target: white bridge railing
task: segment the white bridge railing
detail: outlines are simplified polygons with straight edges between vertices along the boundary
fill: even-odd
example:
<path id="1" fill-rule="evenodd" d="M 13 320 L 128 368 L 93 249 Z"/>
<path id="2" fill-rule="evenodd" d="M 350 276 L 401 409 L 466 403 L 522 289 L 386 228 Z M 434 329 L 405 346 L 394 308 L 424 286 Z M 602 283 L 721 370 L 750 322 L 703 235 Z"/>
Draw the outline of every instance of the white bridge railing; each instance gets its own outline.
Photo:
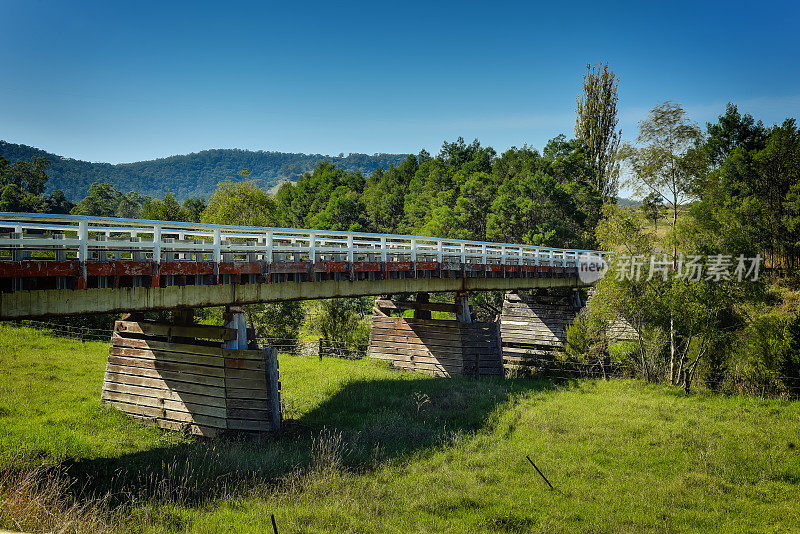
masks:
<path id="1" fill-rule="evenodd" d="M 276 228 L 265 228 L 116 218 L 0 212 L 0 260 L 63 260 L 96 261 L 119 260 L 166 262 L 171 261 L 248 261 L 274 262 L 285 261 L 410 262 L 427 261 L 491 264 L 507 264 L 574 267 L 581 253 L 592 253 L 606 258 L 605 252 L 447 239 L 419 236 Z"/>

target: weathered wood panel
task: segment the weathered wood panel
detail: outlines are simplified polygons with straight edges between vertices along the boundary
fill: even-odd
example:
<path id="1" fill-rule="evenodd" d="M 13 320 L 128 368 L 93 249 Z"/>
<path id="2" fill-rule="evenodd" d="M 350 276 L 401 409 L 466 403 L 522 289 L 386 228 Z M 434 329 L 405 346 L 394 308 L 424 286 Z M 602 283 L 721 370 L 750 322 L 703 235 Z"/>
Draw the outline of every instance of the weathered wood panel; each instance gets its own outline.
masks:
<path id="1" fill-rule="evenodd" d="M 206 339 L 225 341 L 236 338 L 236 329 L 193 325 L 172 325 L 118 320 L 112 338 L 101 398 L 104 402 L 142 421 L 168 430 L 185 429 L 195 434 L 212 437 L 226 431 L 260 432 L 276 430 L 280 427 L 280 384 L 278 378 L 277 353 L 273 350 L 244 350 L 224 348 Z"/>
<path id="2" fill-rule="evenodd" d="M 498 327 L 493 323 L 462 323 L 452 320 L 416 319 L 385 316 L 376 312 L 373 319 L 370 337 L 369 355 L 374 358 L 390 361 L 393 367 L 444 377 L 463 375 L 479 375 L 502 374 L 502 367 Z M 387 305 L 383 309 L 397 309 L 403 306 L 392 307 Z"/>
<path id="3" fill-rule="evenodd" d="M 524 298 L 514 294 L 507 294 L 504 300 L 501 317 L 502 357 L 504 370 L 528 374 L 536 374 L 546 362 L 554 362 L 556 353 L 563 350 L 565 338 L 565 330 L 574 320 L 576 313 L 569 297 L 547 296 L 532 298 Z"/>

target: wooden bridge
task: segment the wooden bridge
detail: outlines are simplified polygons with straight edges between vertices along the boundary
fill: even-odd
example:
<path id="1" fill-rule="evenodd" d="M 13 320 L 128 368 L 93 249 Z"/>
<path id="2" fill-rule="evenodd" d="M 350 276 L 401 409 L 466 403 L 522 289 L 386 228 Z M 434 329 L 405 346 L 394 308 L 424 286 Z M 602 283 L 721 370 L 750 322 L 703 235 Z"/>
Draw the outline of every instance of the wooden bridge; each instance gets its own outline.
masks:
<path id="1" fill-rule="evenodd" d="M 0 213 L 0 320 L 101 312 L 119 312 L 200 307 L 294 300 L 426 292 L 504 290 L 579 286 L 578 259 L 584 252 L 604 256 L 602 252 L 400 235 L 274 228 L 261 228 L 131 219 L 14 213 Z"/>

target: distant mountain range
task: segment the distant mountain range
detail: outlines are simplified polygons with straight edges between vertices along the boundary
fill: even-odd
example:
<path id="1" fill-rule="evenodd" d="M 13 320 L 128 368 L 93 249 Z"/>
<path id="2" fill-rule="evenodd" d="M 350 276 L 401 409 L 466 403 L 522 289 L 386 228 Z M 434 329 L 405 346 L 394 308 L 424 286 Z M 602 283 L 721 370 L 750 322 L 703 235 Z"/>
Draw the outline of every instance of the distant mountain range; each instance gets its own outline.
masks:
<path id="1" fill-rule="evenodd" d="M 355 154 L 333 157 L 325 155 L 232 149 L 214 149 L 183 155 L 125 164 L 95 163 L 67 158 L 25 145 L 0 141 L 0 154 L 12 163 L 18 160 L 30 160 L 32 156 L 44 156 L 51 163 L 47 169 L 48 178 L 47 191 L 61 189 L 69 200 L 76 201 L 84 198 L 92 181 L 109 183 L 122 192 L 135 191 L 141 194 L 161 198 L 170 192 L 180 201 L 193 197 L 210 198 L 219 182 L 226 180 L 241 180 L 240 171 L 246 169 L 251 173 L 246 179 L 254 180 L 262 189 L 270 189 L 284 181 L 294 181 L 304 173 L 312 170 L 321 160 L 327 160 L 345 169 L 370 174 L 379 166 L 386 168 L 390 165 L 399 165 L 408 156 L 403 154 Z"/>

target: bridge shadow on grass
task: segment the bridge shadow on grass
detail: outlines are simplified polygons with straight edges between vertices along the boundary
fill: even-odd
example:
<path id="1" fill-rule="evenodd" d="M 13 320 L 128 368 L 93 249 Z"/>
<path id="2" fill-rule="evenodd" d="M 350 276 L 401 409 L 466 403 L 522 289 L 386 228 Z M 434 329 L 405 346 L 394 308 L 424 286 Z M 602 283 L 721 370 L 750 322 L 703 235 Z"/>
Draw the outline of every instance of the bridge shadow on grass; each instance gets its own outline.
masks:
<path id="1" fill-rule="evenodd" d="M 441 379 L 432 378 L 412 380 L 366 380 L 349 382 L 320 405 L 298 419 L 285 421 L 281 434 L 256 441 L 235 437 L 213 440 L 189 440 L 185 443 L 116 457 L 74 461 L 64 465 L 73 481 L 73 490 L 82 497 L 110 496 L 113 504 L 148 501 L 189 505 L 199 505 L 215 499 L 244 494 L 255 489 L 280 489 L 296 486 L 297 481 L 332 468 L 361 472 L 377 467 L 386 461 L 445 448 L 455 437 L 486 429 L 496 408 L 516 394 L 553 388 L 553 382 L 519 379 L 483 378 L 478 380 L 466 378 Z"/>

